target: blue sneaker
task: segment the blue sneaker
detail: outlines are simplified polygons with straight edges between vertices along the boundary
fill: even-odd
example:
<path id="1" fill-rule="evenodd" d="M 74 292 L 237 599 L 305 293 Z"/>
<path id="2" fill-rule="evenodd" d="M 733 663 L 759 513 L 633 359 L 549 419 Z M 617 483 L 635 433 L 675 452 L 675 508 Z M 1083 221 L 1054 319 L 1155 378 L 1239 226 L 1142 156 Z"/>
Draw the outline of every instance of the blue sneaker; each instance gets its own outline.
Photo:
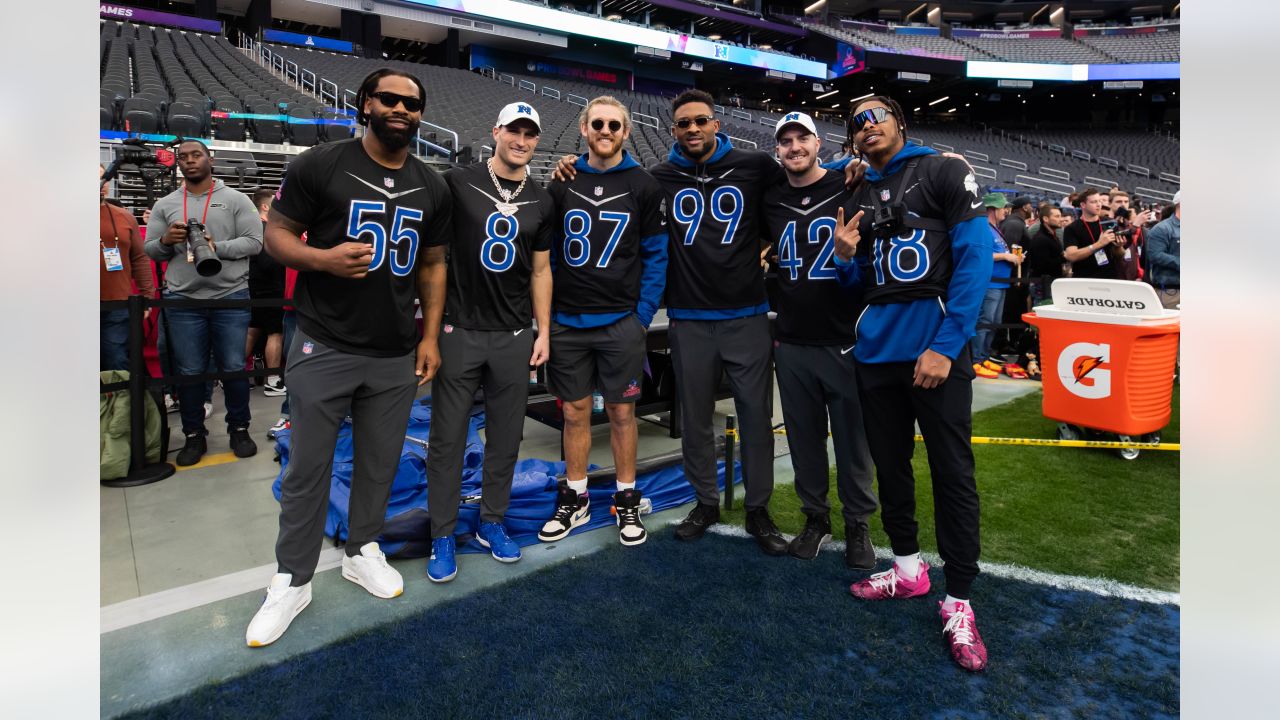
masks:
<path id="1" fill-rule="evenodd" d="M 476 538 L 481 545 L 489 549 L 493 557 L 500 562 L 508 563 L 517 562 L 521 558 L 520 547 L 507 534 L 503 525 L 495 522 L 482 522 L 479 528 Z"/>
<path id="2" fill-rule="evenodd" d="M 443 583 L 451 580 L 457 575 L 457 565 L 455 557 L 455 539 L 451 536 L 432 539 L 432 552 L 428 563 L 427 572 L 428 577 L 432 582 Z"/>

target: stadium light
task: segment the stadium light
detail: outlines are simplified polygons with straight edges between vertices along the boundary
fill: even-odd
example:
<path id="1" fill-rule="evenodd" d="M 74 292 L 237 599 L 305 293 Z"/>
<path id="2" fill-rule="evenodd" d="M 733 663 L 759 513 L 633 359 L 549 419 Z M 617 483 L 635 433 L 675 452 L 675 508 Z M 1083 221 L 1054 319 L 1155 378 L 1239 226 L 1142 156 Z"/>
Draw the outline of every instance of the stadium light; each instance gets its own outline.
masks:
<path id="1" fill-rule="evenodd" d="M 867 93 L 867 94 L 851 99 L 850 102 L 851 104 L 860 100 L 871 97 L 875 94 L 873 93 Z"/>
<path id="2" fill-rule="evenodd" d="M 810 14 L 821 8 L 826 2 L 826 0 L 819 0 L 805 8 L 805 15 Z"/>
<path id="3" fill-rule="evenodd" d="M 816 97 L 816 99 L 821 99 L 838 93 L 838 90 L 833 90 Z"/>
<path id="4" fill-rule="evenodd" d="M 707 36 L 709 40 L 716 41 L 722 40 L 722 36 L 718 34 L 713 34 Z"/>
<path id="5" fill-rule="evenodd" d="M 928 103 L 929 107 L 943 102 L 949 99 L 949 96 L 945 96 L 943 97 Z"/>

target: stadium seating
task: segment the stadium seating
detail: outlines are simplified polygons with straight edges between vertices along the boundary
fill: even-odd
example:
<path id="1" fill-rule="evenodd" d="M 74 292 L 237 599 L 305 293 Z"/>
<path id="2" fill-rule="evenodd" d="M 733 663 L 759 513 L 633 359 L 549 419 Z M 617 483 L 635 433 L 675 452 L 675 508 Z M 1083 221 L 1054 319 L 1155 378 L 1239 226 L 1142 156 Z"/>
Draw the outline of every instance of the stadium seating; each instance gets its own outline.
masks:
<path id="1" fill-rule="evenodd" d="M 815 22 L 804 23 L 809 29 L 845 42 L 870 49 L 904 53 L 920 53 L 937 56 L 978 60 L 996 60 L 996 56 L 973 47 L 964 45 L 954 40 L 937 36 L 913 35 L 900 35 L 890 32 L 876 32 L 847 27 L 834 27 Z"/>
<path id="2" fill-rule="evenodd" d="M 1121 62 L 1130 63 L 1140 63 L 1178 62 L 1180 57 L 1180 31 L 1171 31 L 1131 36 L 1086 36 L 1077 38 L 1080 42 L 1096 49 Z"/>

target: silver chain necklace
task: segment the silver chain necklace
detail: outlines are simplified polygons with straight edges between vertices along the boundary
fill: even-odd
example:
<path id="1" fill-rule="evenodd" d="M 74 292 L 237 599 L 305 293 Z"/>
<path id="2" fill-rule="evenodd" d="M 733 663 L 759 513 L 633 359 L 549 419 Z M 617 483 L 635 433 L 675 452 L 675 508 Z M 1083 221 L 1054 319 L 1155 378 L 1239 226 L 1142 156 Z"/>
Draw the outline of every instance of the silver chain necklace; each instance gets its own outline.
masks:
<path id="1" fill-rule="evenodd" d="M 523 190 L 530 175 L 526 166 L 524 177 L 514 192 L 503 188 L 492 167 L 495 159 L 491 158 L 486 163 L 490 178 L 496 190 L 503 201 L 495 204 L 495 208 L 505 217 L 509 217 L 517 211 L 517 206 L 513 201 Z"/>

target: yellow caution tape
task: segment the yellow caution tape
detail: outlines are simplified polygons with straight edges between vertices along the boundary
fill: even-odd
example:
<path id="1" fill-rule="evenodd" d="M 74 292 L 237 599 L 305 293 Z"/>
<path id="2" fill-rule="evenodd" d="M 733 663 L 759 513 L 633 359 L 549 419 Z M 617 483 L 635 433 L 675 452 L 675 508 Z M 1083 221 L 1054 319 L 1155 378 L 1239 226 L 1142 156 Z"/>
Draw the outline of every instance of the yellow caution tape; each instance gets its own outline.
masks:
<path id="1" fill-rule="evenodd" d="M 1043 439 L 1039 438 L 1011 438 L 975 436 L 971 438 L 971 444 L 994 445 L 1013 445 L 1055 447 L 1109 449 L 1130 449 L 1173 451 L 1180 451 L 1181 447 L 1180 443 L 1123 442 L 1115 441 Z M 775 434 L 786 434 L 785 428 L 774 429 Z M 923 442 L 923 437 L 918 434 L 914 436 L 915 442 Z"/>

